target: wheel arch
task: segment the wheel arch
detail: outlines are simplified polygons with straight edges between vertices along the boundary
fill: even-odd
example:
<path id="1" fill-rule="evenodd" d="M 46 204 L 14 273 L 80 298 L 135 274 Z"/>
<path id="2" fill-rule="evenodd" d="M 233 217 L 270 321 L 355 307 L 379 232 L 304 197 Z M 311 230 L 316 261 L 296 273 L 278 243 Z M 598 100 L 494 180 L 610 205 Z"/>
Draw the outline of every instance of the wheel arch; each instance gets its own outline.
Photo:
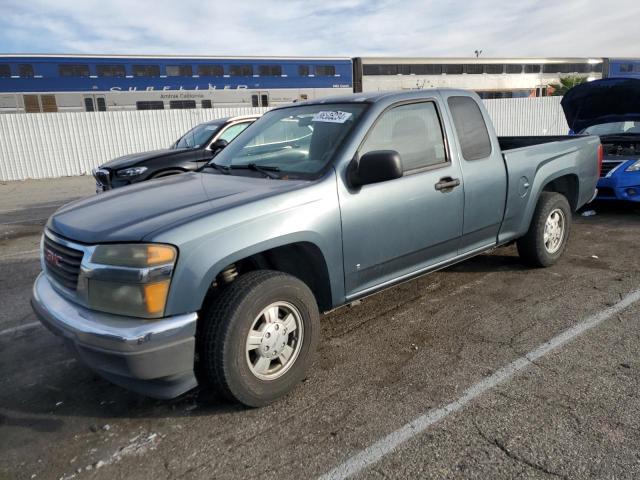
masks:
<path id="1" fill-rule="evenodd" d="M 320 311 L 327 311 L 334 307 L 334 298 L 328 265 L 322 250 L 316 243 L 305 239 L 299 239 L 272 245 L 263 245 L 229 255 L 215 263 L 210 269 L 204 281 L 204 293 L 201 297 L 201 308 L 213 299 L 224 285 L 226 281 L 221 274 L 232 266 L 238 275 L 261 269 L 279 271 L 293 276 L 304 282 L 310 289 L 315 297 Z"/>
<path id="2" fill-rule="evenodd" d="M 578 206 L 579 192 L 579 180 L 576 174 L 571 173 L 560 176 L 549 181 L 545 184 L 540 193 L 545 192 L 554 192 L 559 193 L 566 197 L 573 213 L 577 210 Z"/>

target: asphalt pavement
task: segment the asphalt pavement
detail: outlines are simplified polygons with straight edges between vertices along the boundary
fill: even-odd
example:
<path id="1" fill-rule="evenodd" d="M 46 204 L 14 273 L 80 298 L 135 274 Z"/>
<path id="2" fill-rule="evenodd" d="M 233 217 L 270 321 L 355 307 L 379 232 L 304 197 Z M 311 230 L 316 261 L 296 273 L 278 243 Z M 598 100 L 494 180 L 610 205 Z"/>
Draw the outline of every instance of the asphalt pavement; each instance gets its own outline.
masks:
<path id="1" fill-rule="evenodd" d="M 640 256 L 640 209 L 635 206 L 595 204 L 596 216 L 576 217 L 569 246 L 560 262 L 547 270 L 522 267 L 514 247 L 501 248 L 448 269 L 381 292 L 353 306 L 342 308 L 322 318 L 323 340 L 309 376 L 291 395 L 263 409 L 249 409 L 225 402 L 208 393 L 195 391 L 173 401 L 158 401 L 130 393 L 101 379 L 75 360 L 59 339 L 38 324 L 29 305 L 32 282 L 39 271 L 38 244 L 45 219 L 64 202 L 94 193 L 90 177 L 53 180 L 0 184 L 0 475 L 0 479 L 153 479 L 346 478 L 549 478 L 640 478 Z"/>

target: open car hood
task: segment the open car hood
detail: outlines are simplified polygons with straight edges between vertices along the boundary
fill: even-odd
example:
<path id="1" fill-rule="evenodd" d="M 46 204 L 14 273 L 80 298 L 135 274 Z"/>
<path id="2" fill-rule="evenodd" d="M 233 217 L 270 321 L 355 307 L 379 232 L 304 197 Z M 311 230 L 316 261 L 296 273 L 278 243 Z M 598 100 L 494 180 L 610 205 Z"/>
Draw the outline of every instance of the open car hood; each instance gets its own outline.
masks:
<path id="1" fill-rule="evenodd" d="M 593 125 L 615 122 L 634 121 L 640 121 L 640 80 L 628 78 L 608 78 L 580 84 L 570 89 L 564 96 L 561 103 L 569 126 L 574 132 L 578 133 Z"/>

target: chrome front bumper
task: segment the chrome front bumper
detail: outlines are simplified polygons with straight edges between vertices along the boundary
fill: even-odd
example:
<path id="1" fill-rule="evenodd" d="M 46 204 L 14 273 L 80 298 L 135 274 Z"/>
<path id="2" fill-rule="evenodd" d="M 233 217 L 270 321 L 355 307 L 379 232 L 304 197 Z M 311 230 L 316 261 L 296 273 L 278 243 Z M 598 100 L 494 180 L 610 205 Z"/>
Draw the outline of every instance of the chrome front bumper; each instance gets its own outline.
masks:
<path id="1" fill-rule="evenodd" d="M 41 273 L 36 279 L 33 290 L 32 307 L 42 323 L 55 334 L 64 338 L 82 362 L 112 382 L 139 393 L 157 398 L 173 398 L 195 387 L 197 383 L 194 372 L 195 340 L 197 313 L 191 313 L 154 320 L 146 320 L 96 312 L 69 301 L 55 290 L 45 274 Z"/>

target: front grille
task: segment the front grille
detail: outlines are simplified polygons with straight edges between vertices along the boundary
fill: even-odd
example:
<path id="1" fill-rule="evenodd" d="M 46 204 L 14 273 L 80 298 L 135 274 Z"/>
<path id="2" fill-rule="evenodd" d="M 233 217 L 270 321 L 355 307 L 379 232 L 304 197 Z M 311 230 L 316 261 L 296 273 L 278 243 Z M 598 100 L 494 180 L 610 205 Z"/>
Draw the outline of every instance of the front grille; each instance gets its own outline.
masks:
<path id="1" fill-rule="evenodd" d="M 110 174 L 109 170 L 103 169 L 97 169 L 93 171 L 93 175 L 96 181 L 97 186 L 106 190 L 111 188 L 110 181 Z"/>
<path id="2" fill-rule="evenodd" d="M 609 161 L 605 160 L 602 164 L 601 173 L 601 178 L 604 177 L 615 168 L 621 164 L 625 162 L 623 161 Z"/>
<path id="3" fill-rule="evenodd" d="M 83 256 L 83 252 L 60 244 L 44 235 L 43 253 L 47 274 L 55 281 L 61 285 L 71 290 L 76 290 L 80 271 L 80 267 Z"/>

